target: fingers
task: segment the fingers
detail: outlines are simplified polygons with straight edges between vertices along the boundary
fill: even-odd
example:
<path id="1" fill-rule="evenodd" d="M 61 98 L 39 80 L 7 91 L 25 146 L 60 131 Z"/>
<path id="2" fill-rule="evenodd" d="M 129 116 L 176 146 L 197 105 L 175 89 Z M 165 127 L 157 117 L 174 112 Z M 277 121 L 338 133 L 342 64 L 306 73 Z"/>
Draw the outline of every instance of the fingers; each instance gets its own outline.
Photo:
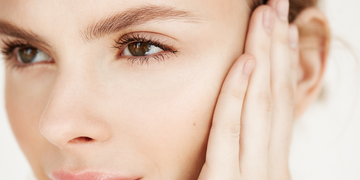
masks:
<path id="1" fill-rule="evenodd" d="M 263 180 L 267 179 L 274 180 L 290 179 L 288 168 L 288 149 L 290 141 L 293 114 L 294 92 L 297 77 L 295 68 L 297 67 L 299 55 L 298 40 L 298 32 L 296 26 L 289 26 L 287 19 L 289 6 L 288 0 L 270 0 L 268 6 L 260 6 L 254 11 L 250 21 L 249 29 L 245 47 L 245 54 L 238 59 L 230 71 L 223 85 L 216 107 L 209 139 L 206 162 L 198 179 L 254 179 Z M 256 66 L 249 81 L 250 69 L 254 69 L 254 59 L 256 59 Z"/>
<path id="2" fill-rule="evenodd" d="M 290 58 L 288 33 L 289 31 L 289 24 L 287 19 L 289 8 L 289 0 L 280 0 L 276 1 L 271 1 L 271 3 L 277 11 L 277 15 L 273 32 L 272 40 L 271 67 L 272 71 L 271 76 L 271 83 L 273 102 L 273 109 L 271 133 L 269 146 L 270 168 L 278 167 L 280 162 L 287 165 L 287 158 L 282 154 L 288 154 L 288 143 L 284 142 L 290 142 L 289 134 L 288 132 L 292 125 L 291 117 L 293 116 L 293 99 L 294 93 L 291 76 L 290 65 L 291 63 Z"/>
<path id="3" fill-rule="evenodd" d="M 213 122 L 211 127 L 205 164 L 201 172 L 199 179 L 204 179 L 208 180 L 217 179 L 240 179 L 239 162 L 239 150 L 240 128 L 240 123 L 241 113 L 249 81 L 249 78 L 255 66 L 255 58 L 252 56 L 244 54 L 236 61 L 226 77 L 219 96 L 213 118 Z"/>
<path id="4" fill-rule="evenodd" d="M 273 94 L 276 95 L 280 94 L 284 89 L 289 87 L 284 87 L 284 85 L 288 85 L 288 82 L 291 82 L 289 74 L 290 74 L 289 44 L 288 36 L 289 28 L 288 18 L 289 6 L 289 0 L 279 0 L 275 1 L 273 0 L 269 2 L 276 11 L 277 16 L 276 16 L 272 35 L 271 52 L 271 62 L 270 60 L 272 70 L 271 75 L 271 85 Z"/>
<path id="5" fill-rule="evenodd" d="M 240 157 L 240 161 L 241 175 L 243 179 L 267 179 L 268 151 L 268 147 L 270 132 L 272 101 L 270 86 L 270 63 L 271 41 L 272 34 L 275 21 L 275 13 L 272 7 L 266 6 L 260 6 L 254 11 L 250 21 L 249 29 L 245 47 L 245 52 L 254 55 L 257 61 L 257 65 L 252 75 L 243 109 L 240 148 L 241 146 Z"/>
<path id="6" fill-rule="evenodd" d="M 271 84 L 273 104 L 273 109 L 270 140 L 269 143 L 269 179 L 272 180 L 290 179 L 288 167 L 288 159 L 291 136 L 294 101 L 294 91 L 295 87 L 293 75 L 293 71 L 291 68 L 296 60 L 292 60 L 291 57 L 296 58 L 294 54 L 296 52 L 297 38 L 296 40 L 297 33 L 293 26 L 289 29 L 288 17 L 289 9 L 289 0 L 271 0 L 268 4 L 275 9 L 277 14 L 272 36 L 271 55 Z M 293 46 L 291 49 L 289 45 Z"/>

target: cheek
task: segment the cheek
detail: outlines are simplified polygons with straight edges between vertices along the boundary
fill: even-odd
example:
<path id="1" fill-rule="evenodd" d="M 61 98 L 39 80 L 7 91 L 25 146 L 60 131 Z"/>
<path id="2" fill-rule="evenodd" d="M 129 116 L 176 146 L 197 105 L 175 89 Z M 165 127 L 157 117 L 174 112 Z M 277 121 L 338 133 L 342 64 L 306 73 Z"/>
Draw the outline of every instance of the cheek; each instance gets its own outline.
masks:
<path id="1" fill-rule="evenodd" d="M 122 89 L 122 95 L 115 100 L 113 98 L 108 106 L 114 108 L 106 114 L 118 115 L 108 119 L 117 119 L 113 127 L 117 137 L 126 137 L 131 139 L 137 147 L 133 149 L 146 149 L 145 154 L 159 166 L 163 174 L 180 174 L 182 172 L 194 172 L 188 174 L 197 174 L 202 165 L 206 148 L 208 135 L 211 123 L 214 108 L 222 82 L 226 74 L 228 68 L 233 61 L 229 58 L 220 58 L 212 52 L 213 57 L 205 56 L 194 59 L 183 60 L 179 58 L 179 64 L 175 63 L 169 65 L 166 71 L 160 73 L 146 75 L 132 76 L 125 83 L 129 88 L 119 86 L 114 89 Z M 178 162 L 178 166 L 174 166 L 174 162 Z M 108 94 L 113 94 L 116 92 L 112 92 Z"/>
<path id="2" fill-rule="evenodd" d="M 38 162 L 40 156 L 43 151 L 43 146 L 49 142 L 39 133 L 39 120 L 45 108 L 52 88 L 51 89 L 55 76 L 54 69 L 44 69 L 44 71 L 33 73 L 22 72 L 8 69 L 6 72 L 6 85 L 5 94 L 7 114 L 14 134 L 22 150 L 25 154 L 30 163 L 34 168 L 35 172 L 40 169 Z"/>

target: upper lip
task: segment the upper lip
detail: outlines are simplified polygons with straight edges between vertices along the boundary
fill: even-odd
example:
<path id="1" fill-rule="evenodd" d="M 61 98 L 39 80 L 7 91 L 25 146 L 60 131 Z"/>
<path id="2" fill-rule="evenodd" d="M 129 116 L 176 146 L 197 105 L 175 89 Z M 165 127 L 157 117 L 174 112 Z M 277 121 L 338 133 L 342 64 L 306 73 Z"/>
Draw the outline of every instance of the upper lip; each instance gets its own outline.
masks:
<path id="1" fill-rule="evenodd" d="M 142 178 L 136 177 L 124 176 L 106 173 L 96 172 L 92 171 L 74 172 L 62 171 L 52 172 L 52 178 L 56 180 L 139 180 Z"/>

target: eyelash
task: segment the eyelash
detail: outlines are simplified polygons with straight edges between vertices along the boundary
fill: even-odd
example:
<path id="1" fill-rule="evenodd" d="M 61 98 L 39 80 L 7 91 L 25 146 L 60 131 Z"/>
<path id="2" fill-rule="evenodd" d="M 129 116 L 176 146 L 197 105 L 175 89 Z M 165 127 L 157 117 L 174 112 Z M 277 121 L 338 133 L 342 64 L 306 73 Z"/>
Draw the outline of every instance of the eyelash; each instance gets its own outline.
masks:
<path id="1" fill-rule="evenodd" d="M 15 62 L 17 60 L 12 60 L 14 56 L 14 52 L 16 48 L 33 48 L 34 46 L 28 43 L 25 43 L 19 40 L 11 41 L 8 39 L 2 41 L 2 42 L 4 45 L 5 46 L 1 48 L 1 52 L 4 56 L 4 58 L 6 61 L 6 65 L 8 65 L 12 68 L 23 68 L 28 67 L 34 65 L 32 64 L 22 64 Z"/>
<path id="2" fill-rule="evenodd" d="M 142 56 L 138 56 L 138 57 L 134 56 L 130 57 L 127 59 L 132 65 L 138 62 L 142 65 L 145 63 L 147 64 L 151 57 L 152 58 L 160 62 L 160 61 L 164 61 L 164 60 L 169 57 L 167 52 L 173 53 L 172 54 L 176 55 L 177 51 L 171 46 L 167 46 L 163 44 L 157 39 L 155 39 L 152 35 L 148 36 L 141 34 L 137 33 L 133 33 L 131 34 L 127 34 L 123 36 L 122 36 L 117 40 L 115 41 L 116 45 L 113 47 L 120 50 L 120 54 L 116 57 L 120 59 L 123 55 L 123 52 L 126 47 L 130 44 L 135 42 L 148 43 L 152 45 L 156 46 L 163 50 L 163 52 L 155 54 L 155 55 Z"/>
<path id="3" fill-rule="evenodd" d="M 14 54 L 14 50 L 17 48 L 33 48 L 33 46 L 32 45 L 28 43 L 24 43 L 19 40 L 11 41 L 7 39 L 8 40 L 3 40 L 3 44 L 6 46 L 1 49 L 2 53 L 5 57 L 5 59 L 9 60 L 13 58 Z"/>
<path id="4" fill-rule="evenodd" d="M 157 39 L 156 39 L 150 35 L 147 36 L 142 34 L 136 33 L 127 34 L 118 38 L 115 42 L 114 48 L 116 48 L 120 50 L 116 57 L 118 59 L 122 58 L 124 49 L 131 43 L 137 42 L 146 43 L 156 46 L 163 50 L 162 52 L 152 55 L 145 56 L 141 56 L 135 57 L 137 56 L 128 57 L 127 60 L 132 66 L 136 63 L 139 63 L 140 65 L 147 64 L 151 58 L 160 62 L 164 60 L 169 57 L 168 53 L 176 54 L 178 52 L 171 46 L 167 46 L 163 44 Z M 11 41 L 8 39 L 3 41 L 4 47 L 0 50 L 9 64 L 10 62 L 10 66 L 16 68 L 25 68 L 36 64 L 38 63 L 22 64 L 15 62 L 17 60 L 12 60 L 15 54 L 15 49 L 18 48 L 36 48 L 36 47 L 27 42 L 25 43 L 19 40 Z"/>

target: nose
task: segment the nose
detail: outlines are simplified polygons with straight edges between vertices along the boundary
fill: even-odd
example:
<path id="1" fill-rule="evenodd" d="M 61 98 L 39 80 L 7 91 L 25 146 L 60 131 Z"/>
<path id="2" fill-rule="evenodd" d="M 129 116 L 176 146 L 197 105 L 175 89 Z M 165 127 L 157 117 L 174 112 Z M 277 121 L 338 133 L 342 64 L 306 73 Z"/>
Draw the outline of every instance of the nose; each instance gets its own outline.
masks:
<path id="1" fill-rule="evenodd" d="M 103 142 L 109 140 L 111 137 L 111 130 L 109 125 L 104 116 L 104 112 L 100 110 L 105 108 L 98 107 L 103 103 L 98 97 L 93 84 L 89 83 L 82 78 L 81 75 L 77 76 L 72 73 L 68 73 L 68 75 L 59 74 L 50 97 L 46 108 L 41 118 L 39 127 L 42 134 L 46 139 L 59 148 L 72 147 L 67 145 L 71 144 L 73 145 L 94 143 L 95 142 Z"/>

